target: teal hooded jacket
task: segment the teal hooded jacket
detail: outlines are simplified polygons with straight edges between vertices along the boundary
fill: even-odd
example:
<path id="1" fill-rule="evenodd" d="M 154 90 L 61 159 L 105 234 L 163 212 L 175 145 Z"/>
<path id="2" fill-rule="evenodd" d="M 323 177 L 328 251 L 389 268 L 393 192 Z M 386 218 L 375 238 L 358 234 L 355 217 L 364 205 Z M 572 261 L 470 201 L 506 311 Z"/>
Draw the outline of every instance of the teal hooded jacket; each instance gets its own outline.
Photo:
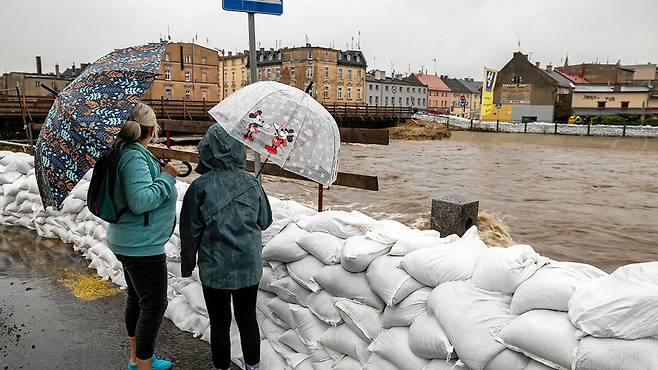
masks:
<path id="1" fill-rule="evenodd" d="M 196 171 L 202 175 L 191 184 L 185 195 L 180 216 L 181 256 L 182 260 L 181 269 L 182 277 L 189 277 L 198 262 L 201 283 L 211 288 L 233 290 L 258 284 L 262 275 L 262 266 L 261 253 L 262 247 L 261 232 L 272 224 L 272 214 L 269 202 L 263 189 L 254 176 L 244 171 L 245 149 L 243 144 L 229 136 L 220 125 L 214 124 L 199 144 L 199 165 Z"/>

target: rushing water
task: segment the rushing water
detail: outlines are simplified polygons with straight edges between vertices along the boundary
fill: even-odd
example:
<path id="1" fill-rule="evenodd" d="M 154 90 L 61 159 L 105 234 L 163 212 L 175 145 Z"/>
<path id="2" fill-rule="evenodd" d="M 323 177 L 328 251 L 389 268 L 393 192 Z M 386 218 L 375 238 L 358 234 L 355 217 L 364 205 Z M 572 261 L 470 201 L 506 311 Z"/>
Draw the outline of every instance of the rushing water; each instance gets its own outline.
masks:
<path id="1" fill-rule="evenodd" d="M 516 242 L 530 244 L 540 253 L 555 259 L 590 263 L 609 271 L 623 264 L 644 261 L 658 260 L 658 152 L 646 152 L 612 149 L 532 145 L 521 142 L 496 143 L 452 139 L 432 142 L 393 141 L 390 146 L 342 145 L 341 171 L 379 176 L 380 192 L 374 192 L 335 187 L 325 192 L 325 207 L 344 210 L 356 209 L 378 218 L 392 218 L 415 227 L 427 227 L 432 198 L 447 193 L 463 193 L 480 200 L 480 210 L 488 210 L 503 218 L 509 226 Z M 301 182 L 266 178 L 264 187 L 270 194 L 316 206 L 317 187 Z"/>

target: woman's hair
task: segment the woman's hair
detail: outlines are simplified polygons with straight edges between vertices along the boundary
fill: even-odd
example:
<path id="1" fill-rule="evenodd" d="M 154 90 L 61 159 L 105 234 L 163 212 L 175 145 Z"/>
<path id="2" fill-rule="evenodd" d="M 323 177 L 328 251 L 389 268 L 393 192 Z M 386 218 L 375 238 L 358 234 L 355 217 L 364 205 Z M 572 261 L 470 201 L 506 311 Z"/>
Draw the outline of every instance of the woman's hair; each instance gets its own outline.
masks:
<path id="1" fill-rule="evenodd" d="M 145 104 L 140 102 L 134 108 L 130 118 L 125 123 L 123 127 L 117 136 L 114 144 L 114 148 L 120 150 L 127 144 L 134 143 L 149 136 L 151 128 L 154 128 L 154 138 L 158 138 L 159 127 L 156 120 L 156 116 L 152 108 Z"/>

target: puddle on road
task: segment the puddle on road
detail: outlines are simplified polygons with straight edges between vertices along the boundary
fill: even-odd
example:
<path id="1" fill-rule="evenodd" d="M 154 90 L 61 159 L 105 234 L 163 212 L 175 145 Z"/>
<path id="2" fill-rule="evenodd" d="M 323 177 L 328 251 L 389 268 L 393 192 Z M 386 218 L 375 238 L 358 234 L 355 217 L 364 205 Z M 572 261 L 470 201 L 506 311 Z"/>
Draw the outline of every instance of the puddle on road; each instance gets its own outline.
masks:
<path id="1" fill-rule="evenodd" d="M 120 289 L 110 282 L 103 280 L 87 267 L 88 262 L 80 255 L 75 253 L 71 246 L 57 240 L 41 238 L 33 231 L 18 227 L 0 226 L 0 276 L 4 275 L 20 278 L 36 278 L 48 280 L 63 286 L 74 296 L 79 300 L 88 301 L 110 296 L 119 293 Z"/>

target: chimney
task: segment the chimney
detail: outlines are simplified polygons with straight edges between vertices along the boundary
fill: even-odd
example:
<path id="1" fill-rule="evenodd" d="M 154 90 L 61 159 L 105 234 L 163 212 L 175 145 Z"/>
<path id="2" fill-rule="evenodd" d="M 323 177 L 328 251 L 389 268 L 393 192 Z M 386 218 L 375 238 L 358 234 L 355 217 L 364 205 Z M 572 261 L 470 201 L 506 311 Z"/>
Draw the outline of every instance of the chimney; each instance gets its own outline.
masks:
<path id="1" fill-rule="evenodd" d="M 230 58 L 233 54 L 233 52 L 232 51 L 228 51 L 228 55 Z"/>
<path id="2" fill-rule="evenodd" d="M 74 62 L 72 65 L 72 71 L 75 72 L 76 67 Z"/>
<path id="3" fill-rule="evenodd" d="M 42 67 L 41 56 L 36 56 L 36 66 L 37 74 L 41 75 L 42 73 Z"/>
<path id="4" fill-rule="evenodd" d="M 306 47 L 311 47 L 311 44 L 307 42 L 306 45 Z"/>
<path id="5" fill-rule="evenodd" d="M 55 64 L 55 74 L 58 79 L 60 76 L 60 69 L 59 64 Z"/>
<path id="6" fill-rule="evenodd" d="M 553 71 L 553 66 L 549 64 L 549 65 L 546 66 L 546 71 L 551 72 Z"/>
<path id="7" fill-rule="evenodd" d="M 538 68 L 540 68 L 540 63 L 538 60 L 536 63 L 535 61 L 535 66 Z"/>

